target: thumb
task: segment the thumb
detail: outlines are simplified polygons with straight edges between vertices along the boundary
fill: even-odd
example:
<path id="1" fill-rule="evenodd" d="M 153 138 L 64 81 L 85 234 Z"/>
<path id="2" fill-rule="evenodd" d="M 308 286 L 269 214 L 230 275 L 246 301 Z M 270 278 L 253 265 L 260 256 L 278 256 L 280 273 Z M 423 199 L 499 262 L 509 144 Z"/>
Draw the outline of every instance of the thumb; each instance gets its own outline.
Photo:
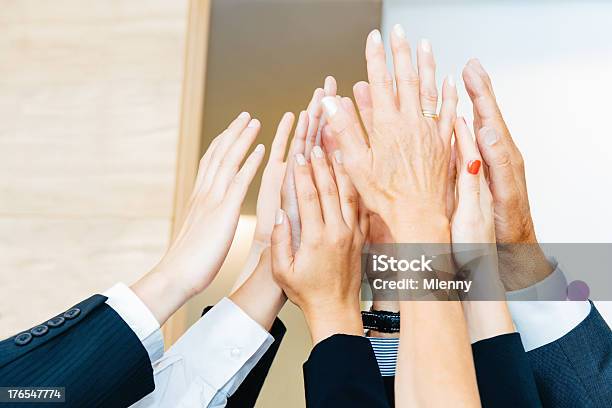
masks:
<path id="1" fill-rule="evenodd" d="M 283 277 L 290 271 L 293 260 L 293 255 L 291 247 L 291 227 L 286 214 L 282 209 L 278 209 L 276 214 L 275 225 L 272 233 L 271 240 L 272 266 L 273 274 L 276 280 L 284 281 Z"/>

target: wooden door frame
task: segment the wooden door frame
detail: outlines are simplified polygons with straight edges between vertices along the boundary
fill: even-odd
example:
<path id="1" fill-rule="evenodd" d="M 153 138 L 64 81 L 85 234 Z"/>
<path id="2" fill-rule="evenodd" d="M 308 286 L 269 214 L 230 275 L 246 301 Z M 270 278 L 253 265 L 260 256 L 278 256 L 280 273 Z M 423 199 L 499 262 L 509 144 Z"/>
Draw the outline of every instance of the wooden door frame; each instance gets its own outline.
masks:
<path id="1" fill-rule="evenodd" d="M 184 71 L 177 152 L 174 197 L 171 237 L 172 241 L 180 229 L 196 177 L 202 148 L 202 125 L 204 105 L 206 70 L 209 30 L 211 0 L 190 0 L 187 19 Z M 162 329 L 167 348 L 171 345 L 183 334 L 187 326 L 187 310 L 184 304 L 166 323 Z"/>

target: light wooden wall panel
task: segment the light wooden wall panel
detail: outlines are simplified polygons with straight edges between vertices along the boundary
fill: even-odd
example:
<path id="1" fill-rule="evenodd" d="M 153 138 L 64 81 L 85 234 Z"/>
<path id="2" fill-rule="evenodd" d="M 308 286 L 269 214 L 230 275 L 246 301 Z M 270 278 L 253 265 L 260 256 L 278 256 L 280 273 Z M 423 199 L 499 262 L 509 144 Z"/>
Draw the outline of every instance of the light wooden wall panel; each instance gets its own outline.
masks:
<path id="1" fill-rule="evenodd" d="M 0 338 L 39 322 L 91 293 L 103 290 L 117 281 L 131 282 L 154 265 L 166 247 L 171 229 L 176 155 L 187 9 L 187 1 L 71 0 L 48 1 L 42 0 L 1 0 L 0 8 Z"/>

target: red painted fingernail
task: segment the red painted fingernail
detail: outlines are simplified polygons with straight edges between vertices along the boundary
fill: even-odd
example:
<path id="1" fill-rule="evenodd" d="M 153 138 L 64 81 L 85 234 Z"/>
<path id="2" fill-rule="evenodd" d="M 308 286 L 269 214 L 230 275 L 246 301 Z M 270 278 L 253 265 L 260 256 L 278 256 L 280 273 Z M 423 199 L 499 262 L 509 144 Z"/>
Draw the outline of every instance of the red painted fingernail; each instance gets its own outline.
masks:
<path id="1" fill-rule="evenodd" d="M 481 161 L 479 160 L 472 160 L 468 162 L 467 166 L 467 170 L 470 174 L 477 175 L 481 166 Z"/>

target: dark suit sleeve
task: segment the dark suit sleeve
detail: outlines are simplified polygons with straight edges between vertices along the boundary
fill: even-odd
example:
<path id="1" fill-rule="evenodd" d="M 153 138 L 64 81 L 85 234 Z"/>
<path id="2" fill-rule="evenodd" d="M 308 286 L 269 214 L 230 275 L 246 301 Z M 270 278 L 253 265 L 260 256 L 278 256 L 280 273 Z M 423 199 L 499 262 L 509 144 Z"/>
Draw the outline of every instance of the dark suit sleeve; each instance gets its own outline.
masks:
<path id="1" fill-rule="evenodd" d="M 542 407 L 532 370 L 521 340 L 519 333 L 511 333 L 502 335 L 476 342 L 472 346 L 473 356 L 482 408 Z"/>
<path id="2" fill-rule="evenodd" d="M 65 402 L 62 407 L 127 407 L 154 390 L 152 366 L 145 348 L 136 335 L 114 310 L 105 303 L 107 297 L 95 295 L 65 312 L 36 327 L 0 342 L 0 386 L 29 387 L 65 387 Z M 19 403 L 19 408 L 30 405 Z"/>
<path id="3" fill-rule="evenodd" d="M 389 407 L 384 384 L 369 340 L 364 337 L 337 334 L 322 341 L 315 346 L 303 368 L 307 407 L 311 408 L 332 407 L 339 408 L 348 407 L 353 408 L 366 407 L 370 408 Z"/>
<path id="4" fill-rule="evenodd" d="M 612 407 L 612 332 L 595 307 L 591 304 L 591 311 L 585 320 L 559 340 L 533 350 L 527 354 L 532 366 L 542 402 L 545 407 L 565 408 L 596 407 Z"/>
<path id="5" fill-rule="evenodd" d="M 270 330 L 270 334 L 274 339 L 274 341 L 252 370 L 248 374 L 244 380 L 233 395 L 228 398 L 226 408 L 243 408 L 254 407 L 263 385 L 286 332 L 286 328 L 280 319 L 276 318 Z M 202 316 L 208 312 L 213 307 L 209 306 L 203 311 Z"/>

